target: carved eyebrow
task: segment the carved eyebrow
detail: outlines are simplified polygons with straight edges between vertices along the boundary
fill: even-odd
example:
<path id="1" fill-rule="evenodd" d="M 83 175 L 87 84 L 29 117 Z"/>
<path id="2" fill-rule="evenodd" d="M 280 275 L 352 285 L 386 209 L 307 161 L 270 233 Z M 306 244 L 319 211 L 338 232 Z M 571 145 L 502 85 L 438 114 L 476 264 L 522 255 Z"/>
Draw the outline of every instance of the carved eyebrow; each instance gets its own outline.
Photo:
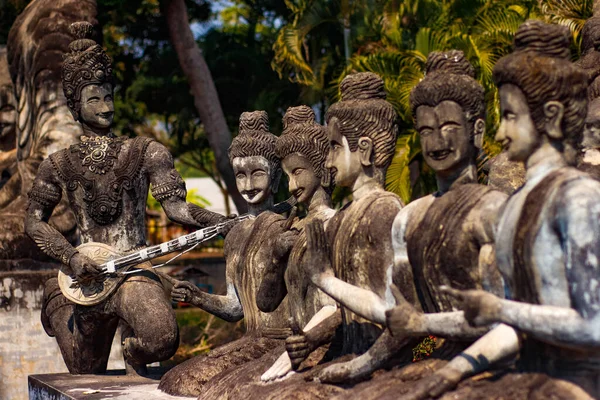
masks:
<path id="1" fill-rule="evenodd" d="M 101 98 L 98 96 L 92 96 L 94 97 L 90 97 L 87 101 L 95 100 L 99 100 Z"/>
<path id="2" fill-rule="evenodd" d="M 416 131 L 420 131 L 426 129 L 433 129 L 432 127 L 426 124 L 422 124 L 424 125 L 417 125 L 416 129 L 418 130 Z"/>
<path id="3" fill-rule="evenodd" d="M 460 122 L 459 122 L 452 120 L 446 120 L 448 121 L 444 121 L 440 124 L 440 128 L 442 128 L 448 126 L 459 126 L 461 125 Z"/>

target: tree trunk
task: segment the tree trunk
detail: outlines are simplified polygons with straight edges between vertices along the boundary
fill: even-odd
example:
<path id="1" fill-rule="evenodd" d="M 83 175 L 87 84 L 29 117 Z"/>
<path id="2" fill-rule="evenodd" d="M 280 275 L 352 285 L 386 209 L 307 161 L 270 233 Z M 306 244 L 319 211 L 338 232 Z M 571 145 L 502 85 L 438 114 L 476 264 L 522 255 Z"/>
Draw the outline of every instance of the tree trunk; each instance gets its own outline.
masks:
<path id="1" fill-rule="evenodd" d="M 234 174 L 227 155 L 227 150 L 231 142 L 231 134 L 228 128 L 212 76 L 200 49 L 194 39 L 189 22 L 185 0 L 161 0 L 161 11 L 166 18 L 171 42 L 176 51 L 180 65 L 189 83 L 194 99 L 194 103 L 202 121 L 209 144 L 214 154 L 217 168 L 234 202 L 239 213 L 246 212 L 247 205 L 237 190 Z"/>

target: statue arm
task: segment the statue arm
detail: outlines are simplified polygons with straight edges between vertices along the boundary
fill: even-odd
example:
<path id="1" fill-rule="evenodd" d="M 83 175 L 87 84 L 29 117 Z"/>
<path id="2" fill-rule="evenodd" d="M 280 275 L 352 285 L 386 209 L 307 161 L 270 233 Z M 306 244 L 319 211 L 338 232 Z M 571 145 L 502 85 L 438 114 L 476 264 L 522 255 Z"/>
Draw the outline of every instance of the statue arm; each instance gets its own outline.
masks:
<path id="1" fill-rule="evenodd" d="M 64 265 L 68 267 L 71 259 L 78 251 L 68 242 L 64 236 L 53 227 L 47 223 L 54 209 L 61 199 L 62 195 L 62 190 L 52 177 L 53 170 L 49 159 L 46 159 L 40 166 L 39 170 L 31 190 L 28 195 L 29 199 L 25 222 L 25 231 L 45 254 L 59 261 Z"/>
<path id="2" fill-rule="evenodd" d="M 150 161 L 146 165 L 149 175 L 152 196 L 160 203 L 169 219 L 178 223 L 201 228 L 214 225 L 224 221 L 226 217 L 216 213 L 203 209 L 196 205 L 186 203 L 186 198 L 187 192 L 184 181 L 174 166 L 173 158 L 167 149 L 161 144 L 157 142 L 152 142 L 148 147 L 146 154 L 146 159 Z"/>
<path id="3" fill-rule="evenodd" d="M 204 292 L 194 285 L 192 285 L 194 289 L 189 303 L 206 311 L 228 322 L 236 322 L 243 318 L 244 314 L 242 305 L 237 292 L 234 282 L 235 271 L 233 269 L 231 263 L 228 262 L 226 266 L 226 285 L 227 291 L 225 295 L 217 295 Z M 227 244 L 226 242 L 225 253 L 225 257 L 227 261 Z"/>
<path id="4" fill-rule="evenodd" d="M 557 344 L 563 344 L 585 348 L 600 348 L 600 275 L 598 271 L 600 267 L 600 202 L 600 183 L 589 180 L 584 181 L 575 181 L 576 185 L 567 186 L 556 203 L 554 230 L 558 235 L 564 255 L 566 283 L 569 289 L 569 297 L 572 308 L 529 304 L 505 300 L 501 301 L 499 320 L 518 329 L 542 340 Z"/>

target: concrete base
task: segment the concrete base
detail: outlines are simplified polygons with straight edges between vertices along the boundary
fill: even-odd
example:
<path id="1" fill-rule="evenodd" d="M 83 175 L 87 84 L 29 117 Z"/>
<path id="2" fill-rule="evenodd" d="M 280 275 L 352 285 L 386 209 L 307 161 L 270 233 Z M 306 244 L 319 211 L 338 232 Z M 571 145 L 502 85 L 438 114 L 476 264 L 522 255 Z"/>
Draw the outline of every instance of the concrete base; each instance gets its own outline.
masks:
<path id="1" fill-rule="evenodd" d="M 108 371 L 106 375 L 71 375 L 67 373 L 31 375 L 28 377 L 29 395 L 29 400 L 102 400 L 106 399 L 115 400 L 169 400 L 184 399 L 189 400 L 189 397 L 177 397 L 166 394 L 157 389 L 161 376 L 165 372 L 165 368 L 149 368 L 150 377 L 127 376 L 123 370 Z"/>

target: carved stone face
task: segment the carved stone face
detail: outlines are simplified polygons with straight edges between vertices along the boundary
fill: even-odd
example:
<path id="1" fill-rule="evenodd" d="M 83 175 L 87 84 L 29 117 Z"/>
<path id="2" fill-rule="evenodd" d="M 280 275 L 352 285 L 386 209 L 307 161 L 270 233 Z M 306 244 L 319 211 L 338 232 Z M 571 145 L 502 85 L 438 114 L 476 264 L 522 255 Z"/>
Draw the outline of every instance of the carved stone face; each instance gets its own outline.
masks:
<path id="1" fill-rule="evenodd" d="M 416 128 L 420 135 L 420 141 L 423 155 L 426 162 L 435 172 L 449 171 L 469 161 L 473 157 L 475 149 L 473 145 L 464 112 L 461 106 L 453 101 L 444 101 L 433 107 L 421 105 L 416 112 Z"/>
<path id="2" fill-rule="evenodd" d="M 312 165 L 308 159 L 299 153 L 292 153 L 284 158 L 282 161 L 282 166 L 289 179 L 289 190 L 299 203 L 308 204 L 315 193 L 320 186 L 320 179 L 315 174 Z"/>
<path id="3" fill-rule="evenodd" d="M 600 148 L 600 98 L 597 98 L 589 104 L 588 111 L 585 122 L 582 145 L 585 148 Z"/>
<path id="4" fill-rule="evenodd" d="M 533 152 L 539 147 L 541 139 L 536 129 L 525 97 L 522 91 L 516 86 L 512 84 L 504 84 L 499 88 L 501 112 L 501 123 L 496 135 L 495 140 L 501 143 L 506 151 L 510 161 L 526 161 Z"/>
<path id="5" fill-rule="evenodd" d="M 330 169 L 336 185 L 344 187 L 352 187 L 362 171 L 362 166 L 359 153 L 358 151 L 351 152 L 347 138 L 342 135 L 339 128 L 340 121 L 334 116 L 329 122 L 327 127 L 330 144 L 330 148 L 326 163 L 326 168 Z"/>
<path id="6" fill-rule="evenodd" d="M 91 84 L 84 87 L 81 92 L 81 100 L 80 119 L 92 128 L 105 129 L 109 128 L 112 124 L 114 115 L 113 92 L 112 84 L 108 83 L 100 85 Z"/>
<path id="7" fill-rule="evenodd" d="M 232 165 L 236 178 L 236 185 L 243 198 L 250 204 L 260 204 L 270 197 L 272 193 L 271 182 L 271 169 L 270 164 L 267 159 L 261 156 L 251 156 L 249 157 L 237 157 L 232 160 Z"/>

